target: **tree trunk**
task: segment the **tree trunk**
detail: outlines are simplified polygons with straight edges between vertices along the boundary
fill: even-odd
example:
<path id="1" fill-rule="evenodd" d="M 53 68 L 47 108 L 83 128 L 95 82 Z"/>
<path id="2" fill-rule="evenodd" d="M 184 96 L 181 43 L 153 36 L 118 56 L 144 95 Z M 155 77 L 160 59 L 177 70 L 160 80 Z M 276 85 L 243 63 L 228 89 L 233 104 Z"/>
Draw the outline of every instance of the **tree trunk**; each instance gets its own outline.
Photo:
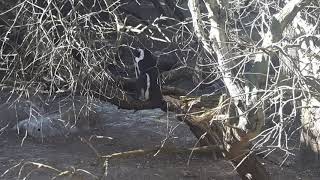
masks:
<path id="1" fill-rule="evenodd" d="M 307 108 L 302 109 L 301 118 L 301 122 L 303 126 L 300 138 L 300 140 L 303 146 L 302 145 L 302 149 L 303 157 L 304 157 L 309 160 L 316 160 L 316 161 L 320 160 L 320 136 L 319 138 L 320 132 L 320 108 L 316 108 L 320 106 L 320 102 L 313 98 L 308 100 L 306 99 L 302 101 L 302 106 Z"/>

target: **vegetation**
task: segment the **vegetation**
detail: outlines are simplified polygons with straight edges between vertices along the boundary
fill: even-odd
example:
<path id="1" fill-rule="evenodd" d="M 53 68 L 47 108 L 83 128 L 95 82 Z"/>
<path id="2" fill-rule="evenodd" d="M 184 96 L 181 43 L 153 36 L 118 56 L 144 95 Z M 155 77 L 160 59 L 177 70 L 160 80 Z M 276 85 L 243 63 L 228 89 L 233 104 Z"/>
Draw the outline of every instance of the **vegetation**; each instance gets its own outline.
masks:
<path id="1" fill-rule="evenodd" d="M 268 153 L 276 149 L 284 151 L 287 156 L 292 155 L 295 133 L 301 133 L 301 142 L 318 154 L 318 131 L 319 83 L 320 28 L 319 23 L 320 3 L 314 0 L 253 0 L 239 1 L 217 0 L 189 1 L 119 0 L 80 0 L 76 1 L 66 0 L 22 0 L 10 1 L 0 0 L 0 76 L 2 89 L 28 97 L 43 93 L 49 98 L 61 95 L 79 95 L 98 98 L 112 103 L 122 108 L 138 110 L 156 108 L 152 103 L 139 101 L 133 97 L 135 80 L 133 62 L 129 47 L 148 47 L 158 59 L 158 67 L 162 75 L 164 100 L 158 107 L 162 109 L 176 112 L 178 120 L 185 122 L 199 139 L 200 145 L 213 146 L 223 146 L 221 150 L 214 149 L 218 158 L 226 158 L 233 162 L 242 179 L 269 179 L 268 174 L 255 155 L 256 151 Z M 188 80 L 192 87 L 178 86 L 177 81 Z M 225 88 L 213 93 L 221 79 Z M 211 93 L 205 93 L 204 89 L 209 89 Z"/>

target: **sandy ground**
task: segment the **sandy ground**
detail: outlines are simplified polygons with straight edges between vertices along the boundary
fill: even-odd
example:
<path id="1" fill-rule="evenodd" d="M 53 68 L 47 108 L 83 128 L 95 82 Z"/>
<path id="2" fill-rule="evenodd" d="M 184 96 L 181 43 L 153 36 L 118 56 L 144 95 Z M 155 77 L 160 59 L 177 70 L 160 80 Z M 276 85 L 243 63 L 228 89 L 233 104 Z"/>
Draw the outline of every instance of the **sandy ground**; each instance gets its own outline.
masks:
<path id="1" fill-rule="evenodd" d="M 56 179 L 91 179 L 100 178 L 104 172 L 103 165 L 103 161 L 98 159 L 94 151 L 85 143 L 80 138 L 84 138 L 102 155 L 106 155 L 114 153 L 140 149 L 152 149 L 160 146 L 164 143 L 165 147 L 175 148 L 186 147 L 194 147 L 196 140 L 185 125 L 171 118 L 167 118 L 167 114 L 159 110 L 146 110 L 137 112 L 124 110 L 120 110 L 113 106 L 107 105 L 98 110 L 104 120 L 100 127 L 84 133 L 80 133 L 72 135 L 66 138 L 54 138 L 43 142 L 27 137 L 25 141 L 13 131 L 5 133 L 0 136 L 0 179 L 21 179 L 25 178 L 34 180 L 49 179 L 54 177 L 64 171 L 74 172 L 72 176 L 68 175 Z M 106 179 L 206 179 L 238 179 L 230 163 L 226 161 L 216 161 L 210 160 L 211 155 L 191 155 L 188 153 L 177 154 L 173 153 L 169 154 L 164 154 L 160 152 L 158 155 L 150 154 L 119 159 L 111 159 L 108 163 L 108 173 Z M 39 167 L 37 163 L 47 165 L 51 167 Z"/>
<path id="2" fill-rule="evenodd" d="M 65 138 L 56 138 L 43 142 L 28 138 L 22 142 L 22 137 L 11 131 L 4 133 L 0 136 L 0 179 L 14 180 L 15 179 L 24 179 L 41 180 L 54 178 L 59 179 L 88 180 L 102 178 L 104 172 L 103 165 L 104 161 L 97 158 L 95 153 L 89 145 L 80 140 L 84 137 L 97 151 L 100 155 L 106 155 L 114 153 L 140 149 L 152 149 L 164 143 L 164 146 L 173 148 L 193 147 L 197 141 L 190 132 L 187 126 L 175 120 L 172 114 L 167 114 L 159 110 L 146 110 L 137 112 L 117 109 L 117 107 L 106 104 L 98 109 L 102 119 L 98 128 L 85 132 L 78 133 Z M 239 179 L 232 166 L 228 161 L 221 160 L 217 161 L 213 161 L 210 154 L 197 154 L 183 153 L 179 154 L 173 153 L 169 154 L 160 152 L 158 155 L 150 154 L 118 159 L 112 159 L 108 161 L 107 176 L 101 179 L 120 180 L 185 180 L 212 180 Z M 320 175 L 319 170 L 315 168 L 314 170 L 304 168 L 293 163 L 287 163 L 283 168 L 266 160 L 268 170 L 274 179 L 319 179 Z M 59 174 L 65 174 L 64 176 L 56 177 Z"/>

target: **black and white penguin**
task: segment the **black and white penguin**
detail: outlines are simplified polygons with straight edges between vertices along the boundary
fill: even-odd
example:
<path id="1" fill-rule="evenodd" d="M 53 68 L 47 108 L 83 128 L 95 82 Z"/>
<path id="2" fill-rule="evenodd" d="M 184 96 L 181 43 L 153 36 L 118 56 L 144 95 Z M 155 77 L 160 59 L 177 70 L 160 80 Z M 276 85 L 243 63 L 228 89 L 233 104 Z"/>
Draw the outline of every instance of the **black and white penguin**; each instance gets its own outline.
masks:
<path id="1" fill-rule="evenodd" d="M 159 78 L 159 71 L 157 67 L 157 62 L 155 58 L 154 58 L 149 50 L 145 49 L 133 49 L 133 53 L 135 57 L 134 61 L 135 65 L 135 71 L 137 80 L 136 83 L 137 98 L 141 100 L 147 101 L 151 101 L 154 105 L 161 103 L 162 100 L 161 85 Z"/>

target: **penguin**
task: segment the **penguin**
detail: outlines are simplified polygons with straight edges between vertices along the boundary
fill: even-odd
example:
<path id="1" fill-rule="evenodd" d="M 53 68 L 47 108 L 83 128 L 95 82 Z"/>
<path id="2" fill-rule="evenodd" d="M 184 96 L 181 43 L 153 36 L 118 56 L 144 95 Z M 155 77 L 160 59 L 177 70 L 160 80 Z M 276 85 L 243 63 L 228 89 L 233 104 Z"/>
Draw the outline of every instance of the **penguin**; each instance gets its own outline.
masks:
<path id="1" fill-rule="evenodd" d="M 133 49 L 133 53 L 135 57 L 134 60 L 136 79 L 137 77 L 136 84 L 136 91 L 137 99 L 145 101 L 150 101 L 152 104 L 157 105 L 162 101 L 161 85 L 159 77 L 159 71 L 157 67 L 157 62 L 155 58 L 154 58 L 149 50 L 145 49 Z"/>

